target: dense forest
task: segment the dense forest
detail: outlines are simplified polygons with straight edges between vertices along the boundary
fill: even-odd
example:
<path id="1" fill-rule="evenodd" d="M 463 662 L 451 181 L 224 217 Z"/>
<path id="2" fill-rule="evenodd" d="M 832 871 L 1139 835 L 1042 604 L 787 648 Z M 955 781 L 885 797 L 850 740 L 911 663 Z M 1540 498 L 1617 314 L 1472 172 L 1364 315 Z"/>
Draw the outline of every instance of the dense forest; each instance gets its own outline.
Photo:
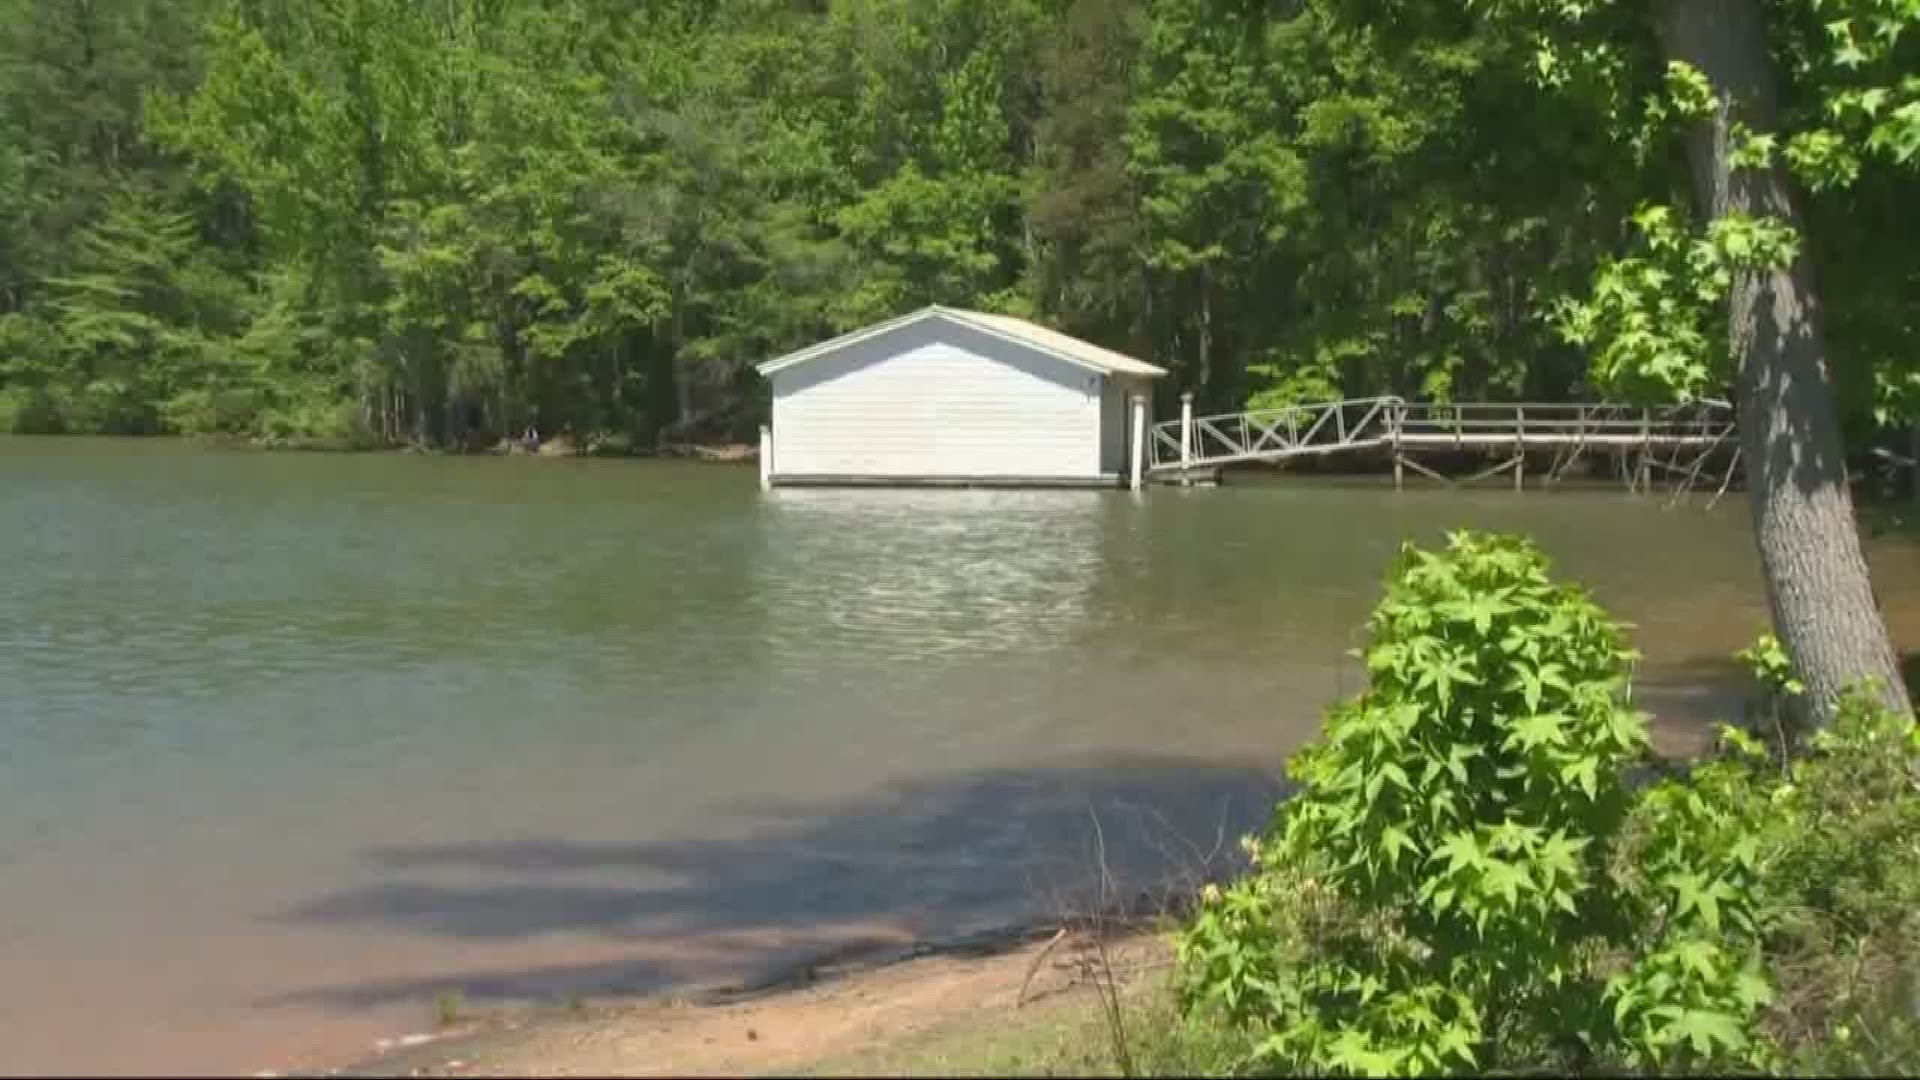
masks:
<path id="1" fill-rule="evenodd" d="M 744 435 L 765 407 L 750 364 L 812 340 L 933 302 L 1024 314 L 1172 368 L 1164 393 L 1193 389 L 1204 408 L 1385 391 L 1428 399 L 1568 398 L 1632 392 L 1592 342 L 1627 271 L 1658 272 L 1623 255 L 1660 245 L 1634 208 L 1686 198 L 1688 178 L 1679 136 L 1616 122 L 1660 76 L 1627 71 L 1601 92 L 1553 93 L 1534 29 L 1458 5 L 1312 0 L 0 0 L 0 430 L 221 433 L 264 439 L 487 445 L 528 425 L 631 446 Z M 1891 228 L 1920 198 L 1915 170 L 1869 169 L 1855 182 L 1811 195 L 1808 244 L 1825 288 L 1836 384 L 1854 445 L 1911 390 L 1920 251 Z"/>

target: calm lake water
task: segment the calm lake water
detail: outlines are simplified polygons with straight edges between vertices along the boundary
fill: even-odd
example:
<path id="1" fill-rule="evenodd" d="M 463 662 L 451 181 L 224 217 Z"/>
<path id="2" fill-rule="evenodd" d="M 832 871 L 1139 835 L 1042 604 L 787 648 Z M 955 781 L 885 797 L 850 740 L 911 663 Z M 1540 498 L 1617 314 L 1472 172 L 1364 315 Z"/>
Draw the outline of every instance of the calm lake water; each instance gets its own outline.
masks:
<path id="1" fill-rule="evenodd" d="M 1396 544 L 1464 526 L 1528 531 L 1626 620 L 1648 657 L 1639 694 L 1681 744 L 1725 701 L 1722 660 L 1765 622 L 1744 504 L 1734 497 L 1713 510 L 1614 493 L 1407 492 L 1295 482 L 1149 492 L 757 491 L 752 469 L 654 463 L 212 453 L 180 445 L 93 440 L 0 440 L 0 1070 L 252 1070 L 367 1048 L 375 1038 L 425 1026 L 434 994 L 458 989 L 472 1003 L 640 992 L 737 976 L 839 944 L 966 932 L 1084 900 L 1096 820 L 1125 889 L 1193 868 L 1266 811 L 1278 767 L 1330 699 L 1359 684 L 1348 650 Z M 1885 540 L 1872 547 L 1878 588 L 1902 643 L 1920 646 L 1920 550 Z"/>

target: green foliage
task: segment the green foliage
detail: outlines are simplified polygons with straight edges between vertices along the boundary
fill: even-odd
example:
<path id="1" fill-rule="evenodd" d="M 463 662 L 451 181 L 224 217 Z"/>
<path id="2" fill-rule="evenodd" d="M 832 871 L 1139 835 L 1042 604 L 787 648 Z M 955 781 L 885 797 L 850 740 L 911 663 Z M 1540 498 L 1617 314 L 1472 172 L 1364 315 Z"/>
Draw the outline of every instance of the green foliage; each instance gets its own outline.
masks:
<path id="1" fill-rule="evenodd" d="M 1844 280 L 1841 289 L 1823 277 L 1835 350 L 1850 361 L 1834 366 L 1854 431 L 1920 416 L 1920 372 L 1901 343 L 1912 333 L 1909 320 L 1886 317 L 1884 291 L 1899 291 L 1911 283 L 1910 259 L 1868 232 L 1879 213 L 1859 189 L 1914 192 L 1920 152 L 1920 78 L 1914 77 L 1920 8 L 1910 0 L 1794 0 L 1767 6 L 1767 26 L 1781 101 L 1776 128 L 1755 131 L 1735 104 L 1729 119 L 1731 171 L 1785 168 L 1807 188 L 1806 214 L 1833 235 L 1811 248 L 1785 220 L 1745 215 L 1736 205 L 1712 221 L 1666 213 L 1658 231 L 1648 231 L 1644 207 L 1633 216 L 1645 253 L 1600 261 L 1588 295 L 1558 304 L 1558 322 L 1569 341 L 1592 351 L 1594 382 L 1643 396 L 1687 397 L 1731 384 L 1733 371 L 1723 343 L 1724 302 L 1732 277 L 1781 269 L 1806 254 Z M 1719 113 L 1730 93 L 1684 62 L 1661 62 L 1655 37 L 1617 0 L 1573 4 L 1554 0 L 1477 0 L 1499 23 L 1524 27 L 1538 43 L 1535 81 L 1583 104 L 1591 123 L 1626 145 L 1658 184 L 1657 161 L 1673 159 L 1682 135 Z M 1672 197 L 1663 193 L 1650 201 L 1664 206 Z"/>
<path id="2" fill-rule="evenodd" d="M 1774 634 L 1768 632 L 1762 634 L 1753 645 L 1736 653 L 1736 659 L 1744 666 L 1755 681 L 1769 692 L 1791 696 L 1804 694 L 1804 686 L 1793 676 L 1789 659 L 1782 644 Z"/>
<path id="3" fill-rule="evenodd" d="M 1556 312 L 1557 324 L 1569 343 L 1592 348 L 1595 381 L 1642 399 L 1678 398 L 1685 401 L 1728 385 L 1733 364 L 1720 311 L 1736 273 L 1776 269 L 1790 264 L 1798 255 L 1798 236 L 1793 228 L 1773 219 L 1730 214 L 1714 220 L 1702 236 L 1688 236 L 1684 216 L 1665 206 L 1647 205 L 1636 211 L 1632 222 L 1641 242 L 1639 254 L 1603 260 L 1596 271 L 1591 299 L 1562 298 Z"/>
<path id="4" fill-rule="evenodd" d="M 1806 1068 L 1857 1073 L 1914 1068 L 1920 1035 L 1908 1012 L 1920 968 L 1920 727 L 1856 692 L 1796 758 L 1780 757 L 1739 728 L 1723 727 L 1720 754 L 1634 790 L 1629 772 L 1648 763 L 1643 724 L 1625 705 L 1630 651 L 1606 616 L 1577 590 L 1552 582 L 1540 553 L 1522 541 L 1460 534 L 1439 554 L 1406 549 L 1370 622 L 1367 691 L 1330 711 L 1323 734 L 1290 763 L 1299 787 L 1263 838 L 1247 840 L 1253 870 L 1225 889 L 1209 887 L 1179 946 L 1186 1008 L 1225 1019 L 1242 1033 L 1242 1066 L 1263 1071 L 1413 1075 L 1511 1070 L 1705 1072 Z M 1779 644 L 1765 637 L 1741 657 L 1774 693 L 1794 692 Z"/>
<path id="5" fill-rule="evenodd" d="M 1672 394 L 1686 400 L 1724 382 L 1727 357 L 1724 328 L 1713 316 L 1730 284 L 1730 274 L 1706 240 L 1688 240 L 1667 206 L 1644 206 L 1632 219 L 1641 241 L 1641 253 L 1603 261 L 1595 275 L 1592 296 L 1587 300 L 1562 300 L 1557 313 L 1559 328 L 1570 343 L 1593 348 L 1595 374 L 1599 382 L 1641 398 L 1657 398 Z"/>
<path id="6" fill-rule="evenodd" d="M 459 991 L 444 991 L 435 995 L 432 1004 L 436 1024 L 442 1028 L 455 1026 L 464 1018 L 465 1006 L 464 996 Z"/>
<path id="7" fill-rule="evenodd" d="M 1624 1024 L 1641 1032 L 1628 1061 L 1658 1068 L 1713 1067 L 1716 1047 L 1729 1053 L 1744 1045 L 1747 1065 L 1859 1075 L 1911 1071 L 1920 1054 L 1920 1033 L 1908 1013 L 1920 968 L 1915 907 L 1920 900 L 1920 731 L 1911 718 L 1891 715 L 1864 692 L 1845 696 L 1833 725 L 1811 735 L 1804 752 L 1785 760 L 1733 727 L 1722 729 L 1723 752 L 1682 779 L 1666 779 L 1648 789 L 1636 807 L 1632 842 L 1622 847 L 1621 878 L 1646 896 L 1640 960 L 1608 987 Z M 1777 662 L 1778 647 L 1764 640 L 1744 655 L 1755 659 L 1765 682 L 1786 690 L 1794 681 Z"/>
<path id="8" fill-rule="evenodd" d="M 1215 1005 L 1259 1033 L 1249 1053 L 1262 1067 L 1346 1074 L 1418 1074 L 1496 1069 L 1555 1055 L 1568 1064 L 1583 1061 L 1602 1025 L 1601 986 L 1583 962 L 1593 949 L 1623 933 L 1618 898 L 1606 887 L 1609 853 L 1628 812 L 1626 773 L 1647 748 L 1642 721 L 1623 701 L 1631 652 L 1599 609 L 1577 590 L 1552 582 L 1541 554 L 1520 540 L 1460 534 L 1439 554 L 1406 549 L 1370 622 L 1367 691 L 1330 713 L 1322 739 L 1297 754 L 1289 768 L 1301 791 L 1281 807 L 1269 837 L 1253 845 L 1256 872 L 1203 907 L 1182 945 L 1192 1003 Z"/>
<path id="9" fill-rule="evenodd" d="M 1920 730 L 1913 718 L 1890 715 L 1865 693 L 1845 697 L 1834 724 L 1810 737 L 1810 752 L 1785 770 L 1755 768 L 1757 786 L 1766 796 L 1767 839 L 1779 846 L 1769 885 L 1778 914 L 1768 946 L 1782 991 L 1768 1018 L 1769 1029 L 1796 1071 L 1865 1075 L 1910 1074 L 1920 1065 L 1920 1026 L 1912 1012 L 1920 980 Z"/>
<path id="10" fill-rule="evenodd" d="M 1268 410 L 1340 400 L 1343 396 L 1342 382 L 1338 354 L 1328 347 L 1314 361 L 1276 362 L 1250 365 L 1247 373 L 1265 382 L 1265 386 L 1249 395 L 1246 404 L 1249 410 Z"/>
<path id="11" fill-rule="evenodd" d="M 1635 807 L 1631 842 L 1624 844 L 1615 879 L 1631 899 L 1634 933 L 1627 943 L 1628 963 L 1607 981 L 1605 992 L 1617 1041 L 1610 1051 L 1629 1067 L 1669 1072 L 1764 1067 L 1772 1062 L 1771 1048 L 1761 1033 L 1762 1010 L 1774 997 L 1761 946 L 1770 912 L 1765 877 L 1767 805 L 1748 794 L 1748 760 L 1735 757 L 1700 765 L 1686 780 L 1664 780 L 1642 792 Z M 1757 745 L 1734 733 L 1728 745 L 1742 756 L 1762 753 Z"/>
<path id="12" fill-rule="evenodd" d="M 484 444 L 532 426 L 614 434 L 627 445 L 744 434 L 761 417 L 749 363 L 929 301 L 1017 312 L 1166 365 L 1207 410 L 1385 393 L 1440 400 L 1716 393 L 1730 370 L 1717 312 L 1729 275 L 1805 254 L 1819 266 L 1852 433 L 1899 421 L 1920 406 L 1912 296 L 1920 254 L 1876 226 L 1912 202 L 1919 102 L 1907 0 L 1794 0 L 1770 28 L 1791 84 L 1780 131 L 1738 130 L 1741 167 L 1785 166 L 1816 190 L 1804 239 L 1763 220 L 1668 218 L 1623 232 L 1635 208 L 1673 205 L 1679 134 L 1714 98 L 1698 71 L 1662 62 L 1634 5 L 1510 0 L 1420 6 L 1400 0 L 1309 0 L 1276 8 L 1177 0 L 722 0 L 447 0 L 133 0 L 109 5 L 0 0 L 0 319 L 0 391 L 17 426 Z"/>

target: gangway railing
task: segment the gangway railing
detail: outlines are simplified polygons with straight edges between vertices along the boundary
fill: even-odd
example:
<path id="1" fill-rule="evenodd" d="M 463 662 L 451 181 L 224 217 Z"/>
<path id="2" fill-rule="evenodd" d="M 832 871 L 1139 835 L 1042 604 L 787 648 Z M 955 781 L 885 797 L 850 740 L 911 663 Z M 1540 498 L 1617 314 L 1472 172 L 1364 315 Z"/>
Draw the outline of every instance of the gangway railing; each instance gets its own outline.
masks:
<path id="1" fill-rule="evenodd" d="M 1731 444 L 1738 454 L 1734 410 L 1726 401 L 1707 398 L 1661 408 L 1614 403 L 1444 403 L 1410 402 L 1393 395 L 1194 417 L 1190 397 L 1184 398 L 1181 418 L 1151 424 L 1145 472 L 1156 477 L 1187 477 L 1244 462 L 1281 463 L 1298 457 L 1384 448 L 1392 458 L 1397 484 L 1406 468 L 1445 482 L 1455 482 L 1411 458 L 1414 451 L 1479 450 L 1506 451 L 1510 456 L 1470 480 L 1512 469 L 1517 486 L 1523 481 L 1528 453 L 1553 453 L 1545 482 L 1556 482 L 1586 451 L 1610 452 L 1620 463 L 1630 485 L 1645 486 L 1655 467 L 1696 481 L 1711 454 Z"/>

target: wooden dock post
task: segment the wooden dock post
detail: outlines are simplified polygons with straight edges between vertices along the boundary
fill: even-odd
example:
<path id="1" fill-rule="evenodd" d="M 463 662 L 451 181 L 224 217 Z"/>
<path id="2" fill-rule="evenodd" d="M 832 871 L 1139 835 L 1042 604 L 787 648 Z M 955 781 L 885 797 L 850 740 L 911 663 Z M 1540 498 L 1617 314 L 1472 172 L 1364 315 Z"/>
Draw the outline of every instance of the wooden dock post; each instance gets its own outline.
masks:
<path id="1" fill-rule="evenodd" d="M 1651 452 L 1651 423 L 1650 410 L 1643 407 L 1641 422 L 1641 437 L 1642 445 L 1636 485 L 1637 490 L 1647 490 L 1650 483 L 1650 473 L 1649 460 Z"/>
<path id="2" fill-rule="evenodd" d="M 759 430 L 759 444 L 758 463 L 760 488 L 764 491 L 771 489 L 773 443 L 770 426 L 762 423 Z"/>
<path id="3" fill-rule="evenodd" d="M 1191 464 L 1193 452 L 1192 425 L 1193 425 L 1192 406 L 1194 394 L 1190 389 L 1181 393 L 1181 480 L 1183 485 L 1191 485 Z"/>
<path id="4" fill-rule="evenodd" d="M 1395 491 L 1403 490 L 1403 479 L 1404 465 L 1401 451 L 1400 438 L 1405 409 L 1405 405 L 1395 404 L 1389 408 L 1389 437 L 1392 456 Z"/>
<path id="5" fill-rule="evenodd" d="M 1514 489 L 1516 493 L 1523 491 L 1526 441 L 1524 408 L 1516 405 L 1516 433 L 1514 471 Z"/>
<path id="6" fill-rule="evenodd" d="M 1131 489 L 1138 491 L 1142 487 L 1144 458 L 1146 415 L 1146 399 L 1144 395 L 1136 394 L 1132 396 L 1132 411 L 1129 484 Z"/>

